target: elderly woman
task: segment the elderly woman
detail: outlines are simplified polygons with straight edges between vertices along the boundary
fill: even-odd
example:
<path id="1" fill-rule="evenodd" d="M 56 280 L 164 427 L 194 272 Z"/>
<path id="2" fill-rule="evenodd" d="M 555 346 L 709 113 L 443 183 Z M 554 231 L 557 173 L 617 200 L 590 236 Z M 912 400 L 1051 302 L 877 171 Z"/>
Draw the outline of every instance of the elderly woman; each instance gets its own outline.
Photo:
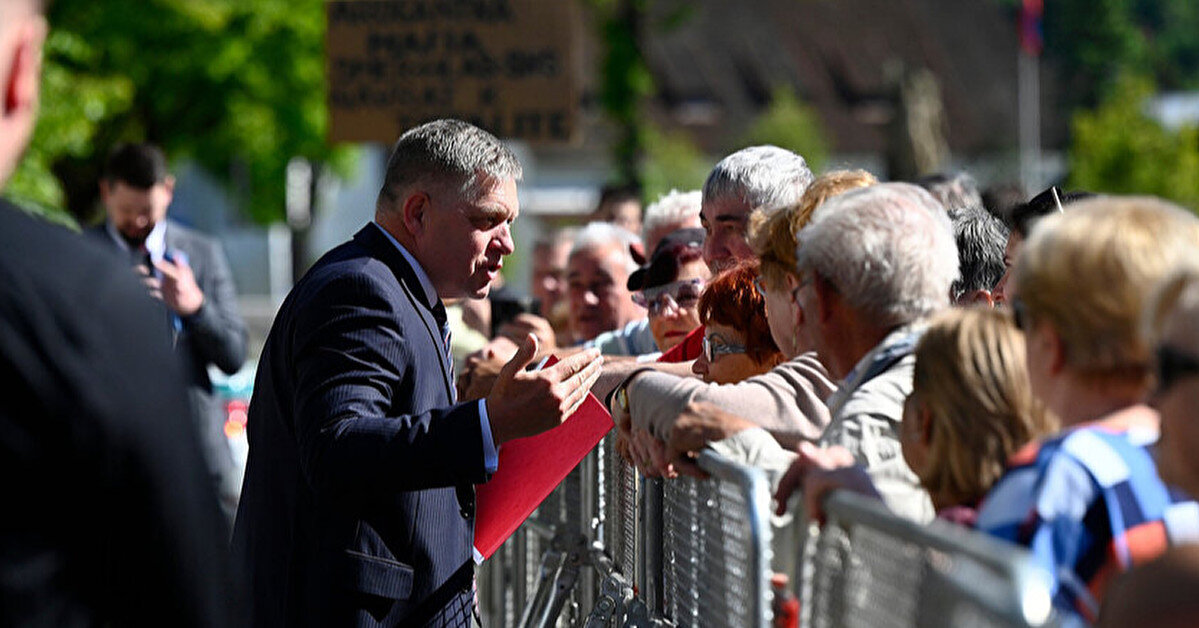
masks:
<path id="1" fill-rule="evenodd" d="M 735 383 L 767 372 L 785 359 L 772 338 L 765 314 L 765 301 L 755 286 L 760 268 L 757 262 L 744 262 L 718 275 L 709 283 L 699 302 L 699 317 L 705 328 L 703 354 L 693 363 L 693 371 L 706 382 L 720 384 Z"/>
<path id="2" fill-rule="evenodd" d="M 1158 476 L 1151 453 L 1159 432 L 1159 414 L 1143 403 L 1152 384 L 1151 352 L 1137 328 L 1152 287 L 1199 246 L 1199 219 L 1185 210 L 1154 198 L 1103 197 L 1077 202 L 1072 210 L 1042 219 L 1033 229 L 1016 263 L 1012 310 L 1025 333 L 1032 390 L 1060 420 L 1064 431 L 1019 453 L 983 503 L 978 516 L 978 529 L 1026 546 L 1052 577 L 1055 607 L 1092 619 L 1113 575 L 1159 554 L 1167 544 L 1196 538 L 1195 505 L 1167 488 Z"/>
<path id="3" fill-rule="evenodd" d="M 661 240 L 648 264 L 630 275 L 626 283 L 634 302 L 647 309 L 650 329 L 659 351 L 664 352 L 675 346 L 700 325 L 698 310 L 700 296 L 711 273 L 702 258 L 702 243 L 705 235 L 702 229 L 684 229 L 670 233 Z"/>

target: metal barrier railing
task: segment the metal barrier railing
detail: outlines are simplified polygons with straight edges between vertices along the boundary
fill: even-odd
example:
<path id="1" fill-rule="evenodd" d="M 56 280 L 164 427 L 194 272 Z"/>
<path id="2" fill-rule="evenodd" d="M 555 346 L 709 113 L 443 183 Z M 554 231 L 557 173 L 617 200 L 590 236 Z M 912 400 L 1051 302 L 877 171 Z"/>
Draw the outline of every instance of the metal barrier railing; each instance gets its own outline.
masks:
<path id="1" fill-rule="evenodd" d="M 686 478 L 664 481 L 640 476 L 616 454 L 611 434 L 568 477 L 503 547 L 479 571 L 480 610 L 487 627 L 615 626 L 769 626 L 772 618 L 771 567 L 784 570 L 801 592 L 800 620 L 803 626 L 1053 626 L 1048 590 L 1037 568 L 1024 550 L 941 521 L 925 527 L 894 516 L 879 502 L 842 492 L 834 493 L 826 502 L 827 523 L 819 529 L 798 517 L 786 529 L 771 529 L 770 489 L 763 473 L 704 451 L 698 465 L 712 476 L 707 481 Z M 772 557 L 772 539 L 778 551 L 792 555 Z"/>
<path id="2" fill-rule="evenodd" d="M 699 456 L 698 465 L 712 476 L 709 480 L 683 478 L 663 483 L 663 577 L 664 615 L 677 626 L 759 626 L 764 628 L 770 624 L 770 493 L 765 474 L 760 470 L 736 464 L 706 450 Z"/>
<path id="3" fill-rule="evenodd" d="M 826 522 L 820 529 L 810 525 L 811 535 L 806 544 L 801 581 L 801 625 L 816 628 L 835 626 L 905 627 L 936 625 L 959 626 L 1045 626 L 1054 624 L 1049 590 L 1045 578 L 1026 551 L 990 537 L 940 520 L 924 526 L 893 515 L 881 502 L 841 490 L 831 495 L 825 502 Z"/>

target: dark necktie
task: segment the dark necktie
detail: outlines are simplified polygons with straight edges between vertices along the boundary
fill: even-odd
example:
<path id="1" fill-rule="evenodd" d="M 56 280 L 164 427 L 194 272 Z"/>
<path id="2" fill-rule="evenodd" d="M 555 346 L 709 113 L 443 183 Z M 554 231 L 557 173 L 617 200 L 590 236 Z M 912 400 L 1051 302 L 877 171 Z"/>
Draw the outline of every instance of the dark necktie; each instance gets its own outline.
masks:
<path id="1" fill-rule="evenodd" d="M 451 383 L 455 379 L 453 355 L 452 354 L 452 334 L 444 304 L 438 303 L 434 310 L 434 317 L 440 326 L 440 332 L 443 343 L 443 354 L 445 357 L 449 372 Z M 451 386 L 453 398 L 456 402 L 456 390 Z"/>

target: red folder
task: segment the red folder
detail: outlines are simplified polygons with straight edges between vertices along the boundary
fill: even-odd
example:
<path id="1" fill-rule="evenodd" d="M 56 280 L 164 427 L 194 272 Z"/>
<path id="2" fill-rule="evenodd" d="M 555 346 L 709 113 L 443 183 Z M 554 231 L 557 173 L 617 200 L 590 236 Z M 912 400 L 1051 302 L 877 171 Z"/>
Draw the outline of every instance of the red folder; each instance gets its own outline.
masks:
<path id="1" fill-rule="evenodd" d="M 474 541 L 474 557 L 477 564 L 488 558 L 500 547 L 613 427 L 613 420 L 606 407 L 589 393 L 584 402 L 563 424 L 539 435 L 511 441 L 503 445 L 499 452 L 497 471 L 488 482 L 476 487 L 477 514 Z M 557 360 L 551 359 L 545 367 Z"/>

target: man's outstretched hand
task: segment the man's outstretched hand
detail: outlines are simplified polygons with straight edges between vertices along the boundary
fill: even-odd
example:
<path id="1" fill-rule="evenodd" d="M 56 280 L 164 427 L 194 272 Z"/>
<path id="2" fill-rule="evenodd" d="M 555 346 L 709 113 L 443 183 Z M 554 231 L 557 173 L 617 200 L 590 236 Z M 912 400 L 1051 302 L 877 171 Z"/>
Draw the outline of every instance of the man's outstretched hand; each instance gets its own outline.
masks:
<path id="1" fill-rule="evenodd" d="M 572 355 L 549 367 L 532 372 L 524 371 L 538 353 L 539 344 L 536 335 L 528 334 L 516 354 L 502 369 L 485 402 L 496 446 L 511 440 L 535 435 L 560 425 L 581 405 L 601 371 L 603 360 L 598 350 L 592 349 Z"/>

